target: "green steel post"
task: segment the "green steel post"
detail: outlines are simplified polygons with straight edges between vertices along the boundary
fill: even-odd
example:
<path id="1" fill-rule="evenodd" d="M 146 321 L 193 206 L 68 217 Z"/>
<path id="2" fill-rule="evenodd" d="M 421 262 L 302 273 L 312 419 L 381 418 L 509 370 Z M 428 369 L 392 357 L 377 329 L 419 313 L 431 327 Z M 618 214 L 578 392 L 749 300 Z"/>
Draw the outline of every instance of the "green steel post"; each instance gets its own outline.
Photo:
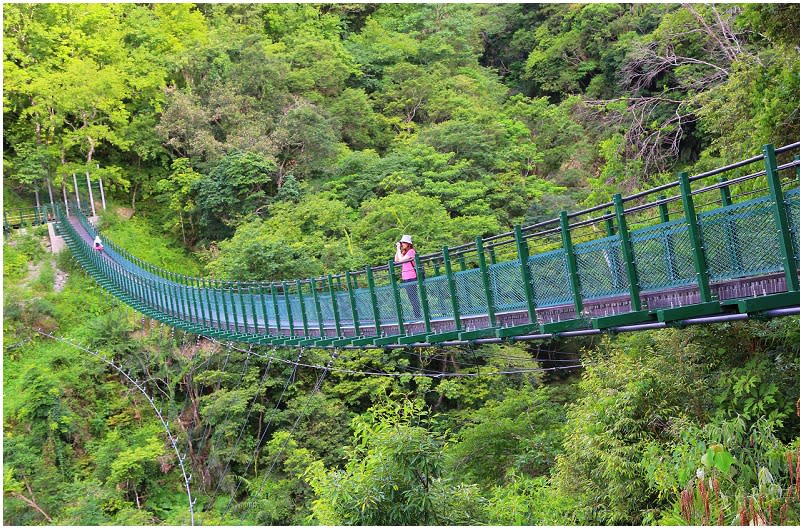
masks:
<path id="1" fill-rule="evenodd" d="M 170 293 L 174 301 L 175 313 L 175 317 L 178 319 L 183 319 L 183 307 L 180 290 L 180 285 L 174 281 L 169 284 Z"/>
<path id="2" fill-rule="evenodd" d="M 234 283 L 229 281 L 227 290 L 230 302 L 231 309 L 235 332 L 239 332 L 239 323 L 237 311 L 236 306 L 236 301 L 234 293 Z"/>
<path id="3" fill-rule="evenodd" d="M 618 262 L 617 255 L 615 251 L 614 254 L 608 257 L 614 262 L 614 266 L 610 267 L 611 278 L 614 288 L 619 288 L 621 284 L 617 266 Z M 613 220 L 613 217 L 610 210 L 606 210 L 605 215 L 609 216 L 605 220 L 607 237 L 613 237 L 616 233 Z"/>
<path id="4" fill-rule="evenodd" d="M 572 242 L 569 224 L 568 215 L 567 211 L 561 211 L 560 216 L 560 224 L 563 247 L 565 251 L 570 283 L 574 296 L 574 303 L 576 318 L 580 318 L 583 311 L 583 302 L 580 283 L 580 279 L 578 274 L 577 261 Z"/>
<path id="5" fill-rule="evenodd" d="M 491 265 L 495 265 L 497 263 L 496 258 L 495 250 L 493 246 L 488 249 L 488 251 Z"/>
<path id="6" fill-rule="evenodd" d="M 174 282 L 171 277 L 172 273 L 166 272 L 167 276 L 165 280 L 165 289 L 170 305 L 170 309 L 174 317 L 179 317 L 178 302 L 175 295 L 173 291 L 173 286 Z"/>
<path id="7" fill-rule="evenodd" d="M 403 321 L 401 301 L 395 273 L 395 264 L 393 260 L 389 260 L 388 263 L 389 270 L 388 271 L 390 283 L 396 308 L 398 327 L 398 334 L 405 334 L 404 321 Z"/>
<path id="8" fill-rule="evenodd" d="M 191 278 L 188 276 L 184 276 L 184 278 L 186 289 L 187 302 L 190 308 L 190 321 L 194 320 L 195 321 L 199 320 L 199 316 L 195 292 L 191 284 Z"/>
<path id="9" fill-rule="evenodd" d="M 342 337 L 341 325 L 339 312 L 338 307 L 338 302 L 334 286 L 332 274 L 328 274 L 327 277 L 328 287 L 331 298 L 331 303 L 333 312 L 336 331 L 336 337 Z"/>
<path id="10" fill-rule="evenodd" d="M 794 292 L 800 290 L 800 282 L 797 275 L 797 263 L 793 246 L 791 227 L 788 217 L 786 204 L 780 180 L 774 146 L 768 143 L 763 148 L 766 173 L 773 205 L 773 212 L 780 245 L 786 282 L 787 291 Z"/>
<path id="11" fill-rule="evenodd" d="M 325 338 L 326 336 L 324 329 L 324 325 L 322 313 L 317 291 L 316 280 L 312 277 L 310 280 L 311 282 L 312 296 L 317 316 L 318 326 L 321 338 Z"/>
<path id="12" fill-rule="evenodd" d="M 186 279 L 187 280 L 186 276 L 181 275 L 179 276 L 182 280 L 180 286 L 181 294 L 184 300 L 186 308 L 186 312 L 185 315 L 188 319 L 188 321 L 192 321 L 193 315 L 193 306 L 190 299 L 190 293 Z"/>
<path id="13" fill-rule="evenodd" d="M 258 318 L 256 304 L 255 299 L 254 288 L 252 284 L 248 284 L 247 291 L 250 298 L 251 304 L 252 317 L 253 325 L 253 333 L 258 335 Z"/>
<path id="14" fill-rule="evenodd" d="M 463 254 L 464 253 L 462 253 L 458 255 L 458 262 L 460 267 L 460 271 L 465 271 L 467 268 L 465 258 Z"/>
<path id="15" fill-rule="evenodd" d="M 462 330 L 462 325 L 455 282 L 453 277 L 452 266 L 450 259 L 449 250 L 446 246 L 442 249 L 446 277 L 451 300 L 451 307 L 452 305 L 455 328 L 458 331 Z"/>
<path id="16" fill-rule="evenodd" d="M 206 320 L 205 315 L 205 309 L 202 298 L 202 293 L 199 287 L 199 279 L 192 277 L 191 279 L 191 283 L 193 295 L 193 299 L 195 300 L 195 311 L 199 318 L 199 322 L 203 323 L 204 325 Z"/>
<path id="17" fill-rule="evenodd" d="M 425 275 L 424 266 L 419 255 L 415 251 L 415 268 L 417 272 L 417 284 L 419 297 L 425 328 L 425 332 L 429 335 L 432 331 L 430 313 L 425 281 Z"/>
<path id="18" fill-rule="evenodd" d="M 683 204 L 685 219 L 689 229 L 689 234 L 692 247 L 693 258 L 698 284 L 701 302 L 707 303 L 712 301 L 712 295 L 710 287 L 710 282 L 707 263 L 700 230 L 697 221 L 696 213 L 692 195 L 691 194 L 691 185 L 687 172 L 679 172 L 680 187 Z"/>
<path id="19" fill-rule="evenodd" d="M 342 286 L 341 275 L 338 275 L 336 278 L 336 288 L 339 290 L 337 291 L 341 291 L 343 290 Z"/>
<path id="20" fill-rule="evenodd" d="M 165 314 L 169 314 L 170 310 L 167 298 L 164 291 L 164 287 L 163 278 L 159 278 L 159 279 L 156 283 L 156 289 L 158 296 L 161 313 L 162 312 Z"/>
<path id="21" fill-rule="evenodd" d="M 347 271 L 345 276 L 350 302 L 353 321 L 354 329 L 354 336 L 360 336 L 360 329 L 359 316 L 357 308 L 355 293 L 350 280 L 356 279 L 352 276 L 350 271 Z"/>
<path id="22" fill-rule="evenodd" d="M 286 306 L 287 314 L 287 318 L 289 322 L 289 335 L 294 338 L 295 334 L 295 328 L 293 315 L 291 305 L 288 286 L 286 282 L 282 282 L 281 284 L 283 291 L 284 299 Z"/>
<path id="23" fill-rule="evenodd" d="M 265 334 L 270 335 L 269 319 L 265 297 L 265 287 L 263 283 L 259 285 L 259 296 L 261 301 L 262 309 L 262 313 L 264 321 L 265 330 Z"/>
<path id="24" fill-rule="evenodd" d="M 273 301 L 273 305 L 275 313 L 276 327 L 276 331 L 277 335 L 281 336 L 281 327 L 280 314 L 278 300 L 276 291 L 276 287 L 275 283 L 271 283 L 270 288 L 271 296 Z"/>
<path id="25" fill-rule="evenodd" d="M 297 278 L 296 283 L 297 289 L 302 319 L 303 325 L 304 337 L 309 338 L 309 330 L 307 313 L 304 296 L 302 290 L 302 285 L 301 281 Z"/>
<path id="26" fill-rule="evenodd" d="M 661 223 L 665 223 L 669 222 L 669 212 L 668 207 L 666 203 L 661 201 L 666 200 L 666 196 L 662 194 L 657 197 L 660 202 L 658 206 L 659 208 L 659 212 Z"/>
<path id="27" fill-rule="evenodd" d="M 368 286 L 372 308 L 373 316 L 375 324 L 375 336 L 381 336 L 381 326 L 380 313 L 377 301 L 375 290 L 374 280 L 372 268 L 368 266 L 366 270 Z"/>
<path id="28" fill-rule="evenodd" d="M 611 214 L 610 210 L 606 210 L 605 214 L 608 216 L 605 220 L 607 237 L 611 237 L 615 235 L 615 229 L 613 221 L 613 217 L 609 216 Z"/>
<path id="29" fill-rule="evenodd" d="M 520 225 L 514 225 L 514 233 L 516 246 L 520 267 L 521 277 L 523 282 L 527 306 L 529 320 L 529 324 L 536 324 L 537 322 L 535 299 L 530 268 L 528 264 L 529 258 L 529 250 L 527 242 L 523 237 Z"/>
<path id="30" fill-rule="evenodd" d="M 491 286 L 491 282 L 484 252 L 483 239 L 479 235 L 476 239 L 476 250 L 478 258 L 478 262 L 482 278 L 487 305 L 487 314 L 491 328 L 496 326 L 496 318 L 494 304 L 494 296 Z"/>
<path id="31" fill-rule="evenodd" d="M 247 334 L 249 333 L 248 320 L 247 322 L 246 306 L 242 290 L 242 286 L 241 282 L 236 282 L 236 292 L 239 299 L 240 305 L 242 312 L 242 320 L 244 333 Z"/>
<path id="32" fill-rule="evenodd" d="M 438 259 L 433 262 L 435 276 L 437 276 L 441 275 L 441 271 L 440 271 Z"/>
<path id="33" fill-rule="evenodd" d="M 230 330 L 230 321 L 228 315 L 228 304 L 225 298 L 224 293 L 225 292 L 221 282 L 217 281 L 220 287 L 220 299 L 223 309 L 224 318 L 227 331 Z"/>
<path id="34" fill-rule="evenodd" d="M 634 252 L 625 216 L 623 200 L 621 194 L 617 193 L 613 197 L 615 207 L 617 223 L 623 258 L 625 264 L 627 275 L 631 300 L 631 312 L 637 312 L 642 310 L 642 306 L 640 296 L 640 287 Z"/>
<path id="35" fill-rule="evenodd" d="M 725 185 L 720 187 L 720 194 L 722 206 L 725 207 L 732 205 L 732 201 L 729 186 Z M 717 181 L 721 184 L 728 180 L 724 177 L 720 177 Z"/>
<path id="36" fill-rule="evenodd" d="M 213 280 L 208 280 L 204 280 L 205 285 L 206 295 L 210 303 L 210 296 L 214 295 L 213 296 L 213 305 L 215 310 L 216 316 L 216 327 L 221 330 L 222 328 L 222 322 L 220 310 L 219 303 L 216 292 L 213 286 Z M 209 312 L 211 312 L 211 304 L 209 304 Z"/>

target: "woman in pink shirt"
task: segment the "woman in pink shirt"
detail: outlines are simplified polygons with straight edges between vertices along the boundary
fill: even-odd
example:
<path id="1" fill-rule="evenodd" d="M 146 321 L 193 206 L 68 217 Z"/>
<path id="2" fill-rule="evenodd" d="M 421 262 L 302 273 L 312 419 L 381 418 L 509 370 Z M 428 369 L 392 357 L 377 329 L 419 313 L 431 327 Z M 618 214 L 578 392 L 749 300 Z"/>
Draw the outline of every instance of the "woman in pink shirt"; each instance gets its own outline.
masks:
<path id="1" fill-rule="evenodd" d="M 416 283 L 417 275 L 415 264 L 415 251 L 413 245 L 411 235 L 403 235 L 398 243 L 396 243 L 396 252 L 394 258 L 394 262 L 398 264 L 402 264 L 401 271 L 402 287 L 405 289 L 413 310 L 415 318 L 420 319 L 420 306 Z"/>

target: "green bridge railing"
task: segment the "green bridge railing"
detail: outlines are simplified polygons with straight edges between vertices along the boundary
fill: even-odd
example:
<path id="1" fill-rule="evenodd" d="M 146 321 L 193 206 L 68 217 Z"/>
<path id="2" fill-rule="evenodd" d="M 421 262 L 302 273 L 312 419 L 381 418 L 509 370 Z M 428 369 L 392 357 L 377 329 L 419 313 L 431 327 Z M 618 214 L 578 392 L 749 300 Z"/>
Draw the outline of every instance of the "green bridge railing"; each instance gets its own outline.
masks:
<path id="1" fill-rule="evenodd" d="M 419 281 L 399 284 L 394 263 L 320 277 L 276 282 L 242 282 L 190 277 L 147 264 L 104 238 L 106 250 L 102 255 L 89 245 L 96 231 L 77 207 L 72 216 L 56 211 L 69 246 L 86 270 L 117 297 L 148 316 L 192 332 L 234 340 L 285 346 L 360 347 L 477 343 L 617 330 L 636 325 L 646 328 L 699 318 L 733 318 L 800 306 L 797 266 L 800 247 L 796 232 L 800 225 L 800 146 L 799 142 L 777 149 L 767 144 L 758 156 L 696 175 L 679 174 L 677 180 L 627 197 L 616 194 L 610 202 L 576 212 L 564 212 L 557 218 L 426 255 L 415 258 Z"/>
<path id="2" fill-rule="evenodd" d="M 55 220 L 56 213 L 53 207 L 47 205 L 27 208 L 3 209 L 3 229 L 6 234 L 13 229 L 41 225 Z"/>

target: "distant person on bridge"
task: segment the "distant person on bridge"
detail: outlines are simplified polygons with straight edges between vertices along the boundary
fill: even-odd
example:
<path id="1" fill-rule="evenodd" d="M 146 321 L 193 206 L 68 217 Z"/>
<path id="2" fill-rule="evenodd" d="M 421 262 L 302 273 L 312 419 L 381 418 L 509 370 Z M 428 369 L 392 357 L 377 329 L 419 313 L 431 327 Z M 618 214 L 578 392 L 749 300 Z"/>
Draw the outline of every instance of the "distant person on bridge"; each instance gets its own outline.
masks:
<path id="1" fill-rule="evenodd" d="M 398 264 L 402 264 L 401 273 L 402 285 L 405 290 L 414 313 L 414 318 L 420 319 L 420 304 L 416 284 L 412 284 L 417 280 L 417 273 L 415 263 L 415 251 L 413 245 L 411 235 L 403 235 L 398 243 L 396 243 L 396 252 L 394 258 L 394 262 Z"/>
<path id="2" fill-rule="evenodd" d="M 94 240 L 94 247 L 98 252 L 102 252 L 104 249 L 99 236 L 97 234 Z"/>

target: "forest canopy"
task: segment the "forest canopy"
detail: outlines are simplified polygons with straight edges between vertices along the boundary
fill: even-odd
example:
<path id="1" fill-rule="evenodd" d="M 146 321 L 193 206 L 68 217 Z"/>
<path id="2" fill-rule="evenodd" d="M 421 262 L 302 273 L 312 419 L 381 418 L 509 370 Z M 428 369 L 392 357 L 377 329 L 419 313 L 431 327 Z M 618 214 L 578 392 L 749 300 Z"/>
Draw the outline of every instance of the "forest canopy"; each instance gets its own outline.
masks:
<path id="1" fill-rule="evenodd" d="M 100 215 L 103 235 L 147 262 L 181 274 L 221 279 L 284 281 L 386 263 L 401 235 L 410 233 L 422 254 L 609 201 L 613 193 L 630 193 L 752 156 L 766 143 L 782 145 L 800 140 L 800 4 L 415 4 L 11 3 L 3 6 L 3 207 L 31 207 L 34 192 L 71 186 L 73 173 L 103 181 L 110 207 Z M 203 338 L 164 326 L 116 302 L 65 252 L 55 258 L 45 251 L 43 227 L 9 233 L 4 244 L 4 522 L 14 525 L 189 525 L 186 490 L 191 483 L 196 521 L 205 525 L 664 525 L 800 524 L 800 319 L 793 317 L 591 338 L 434 349 L 372 349 L 334 356 L 320 349 L 280 350 Z"/>

